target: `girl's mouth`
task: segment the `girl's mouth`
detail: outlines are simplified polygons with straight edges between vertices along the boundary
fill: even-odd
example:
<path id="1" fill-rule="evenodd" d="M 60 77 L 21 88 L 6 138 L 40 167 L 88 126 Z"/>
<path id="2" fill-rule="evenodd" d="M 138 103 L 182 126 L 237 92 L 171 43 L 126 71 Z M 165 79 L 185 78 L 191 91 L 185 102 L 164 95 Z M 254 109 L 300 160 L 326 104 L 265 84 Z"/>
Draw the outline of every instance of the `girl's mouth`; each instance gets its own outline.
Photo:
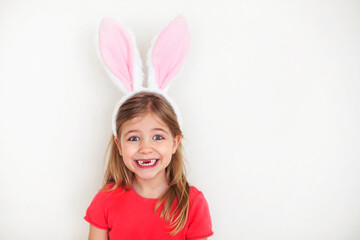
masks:
<path id="1" fill-rule="evenodd" d="M 141 168 L 147 168 L 154 167 L 157 163 L 159 159 L 151 159 L 147 160 L 136 160 L 137 165 Z"/>

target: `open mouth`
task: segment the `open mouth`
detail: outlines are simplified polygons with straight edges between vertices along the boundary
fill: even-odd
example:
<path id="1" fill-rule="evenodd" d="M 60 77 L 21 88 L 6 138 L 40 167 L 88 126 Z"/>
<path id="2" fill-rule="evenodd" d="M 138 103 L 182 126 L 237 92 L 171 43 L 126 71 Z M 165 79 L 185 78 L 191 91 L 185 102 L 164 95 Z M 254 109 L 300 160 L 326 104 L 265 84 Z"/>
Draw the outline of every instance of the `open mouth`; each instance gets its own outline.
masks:
<path id="1" fill-rule="evenodd" d="M 150 167 L 151 167 L 155 166 L 158 161 L 158 159 L 152 159 L 150 160 L 136 160 L 137 165 L 143 168 Z"/>

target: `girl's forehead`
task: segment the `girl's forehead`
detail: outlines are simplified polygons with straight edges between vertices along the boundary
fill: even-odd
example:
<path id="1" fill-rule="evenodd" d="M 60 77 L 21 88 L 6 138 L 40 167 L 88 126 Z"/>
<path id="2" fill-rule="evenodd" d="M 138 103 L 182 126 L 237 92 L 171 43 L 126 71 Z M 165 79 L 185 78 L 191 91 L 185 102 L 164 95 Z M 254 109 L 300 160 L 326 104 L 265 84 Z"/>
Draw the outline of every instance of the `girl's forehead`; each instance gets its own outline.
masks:
<path id="1" fill-rule="evenodd" d="M 164 128 L 168 128 L 168 125 L 156 114 L 152 112 L 148 112 L 141 115 L 135 117 L 123 123 L 123 129 L 130 127 L 148 127 L 157 125 L 162 127 Z"/>

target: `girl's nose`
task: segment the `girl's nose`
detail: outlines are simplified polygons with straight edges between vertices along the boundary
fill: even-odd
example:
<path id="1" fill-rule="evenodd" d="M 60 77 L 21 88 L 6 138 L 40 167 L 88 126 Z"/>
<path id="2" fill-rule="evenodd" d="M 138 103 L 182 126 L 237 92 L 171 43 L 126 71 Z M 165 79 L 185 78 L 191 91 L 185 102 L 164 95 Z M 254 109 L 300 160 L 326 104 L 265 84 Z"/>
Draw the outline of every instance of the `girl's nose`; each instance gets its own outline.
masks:
<path id="1" fill-rule="evenodd" d="M 153 153 L 151 152 L 153 152 L 153 148 L 151 142 L 147 141 L 142 141 L 140 147 L 139 152 L 143 154 Z"/>

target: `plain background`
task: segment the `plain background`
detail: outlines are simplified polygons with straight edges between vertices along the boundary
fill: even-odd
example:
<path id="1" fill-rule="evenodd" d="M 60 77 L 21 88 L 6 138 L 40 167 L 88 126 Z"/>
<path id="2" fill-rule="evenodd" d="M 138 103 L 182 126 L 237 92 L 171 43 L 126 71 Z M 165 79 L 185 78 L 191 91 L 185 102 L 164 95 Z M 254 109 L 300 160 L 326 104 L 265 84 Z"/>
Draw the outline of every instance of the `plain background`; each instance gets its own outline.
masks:
<path id="1" fill-rule="evenodd" d="M 95 44 L 98 23 L 102 17 L 108 16 L 122 19 L 136 36 L 141 56 L 144 60 L 152 39 L 170 19 L 179 13 L 184 14 L 189 23 L 192 37 L 191 49 L 184 68 L 169 92 L 180 108 L 184 122 L 184 141 L 188 166 L 188 181 L 203 191 L 209 203 L 215 235 L 209 239 L 282 240 L 336 240 L 360 240 L 360 2 L 356 0 L 255 1 L 207 0 L 96 1 L 48 0 L 20 1 L 0 0 L 0 239 L 87 239 L 89 225 L 83 219 L 86 209 L 101 186 L 104 169 L 104 155 L 111 133 L 111 116 L 114 106 L 122 95 L 111 82 L 97 56 Z"/>

